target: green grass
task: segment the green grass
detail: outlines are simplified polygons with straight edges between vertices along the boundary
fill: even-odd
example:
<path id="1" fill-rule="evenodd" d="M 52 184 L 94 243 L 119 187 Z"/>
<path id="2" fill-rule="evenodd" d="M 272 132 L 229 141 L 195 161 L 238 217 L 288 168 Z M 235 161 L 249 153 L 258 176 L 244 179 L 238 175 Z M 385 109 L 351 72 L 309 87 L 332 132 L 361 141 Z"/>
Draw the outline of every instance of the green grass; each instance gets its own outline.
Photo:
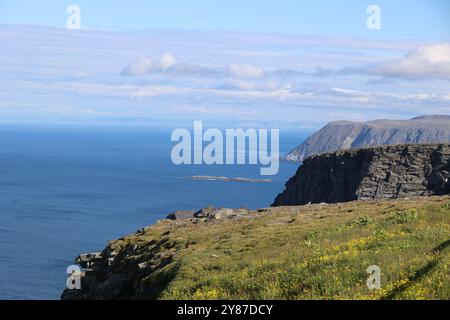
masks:
<path id="1" fill-rule="evenodd" d="M 253 212 L 250 219 L 209 223 L 163 222 L 145 230 L 143 234 L 130 236 L 112 243 L 114 247 L 120 248 L 123 253 L 122 259 L 130 263 L 134 260 L 142 261 L 142 257 L 130 253 L 129 247 L 145 247 L 156 241 L 163 242 L 153 252 L 151 258 L 155 255 L 168 255 L 172 258 L 165 266 L 141 279 L 143 287 L 151 291 L 151 295 L 144 294 L 139 298 L 182 299 L 450 299 L 450 201 L 447 196 L 420 199 L 377 202 L 353 202 L 344 204 L 273 208 L 261 213 Z M 372 265 L 380 266 L 381 274 L 381 290 L 368 290 L 366 283 L 368 276 L 366 269 Z M 290 223 L 273 223 L 287 220 Z"/>

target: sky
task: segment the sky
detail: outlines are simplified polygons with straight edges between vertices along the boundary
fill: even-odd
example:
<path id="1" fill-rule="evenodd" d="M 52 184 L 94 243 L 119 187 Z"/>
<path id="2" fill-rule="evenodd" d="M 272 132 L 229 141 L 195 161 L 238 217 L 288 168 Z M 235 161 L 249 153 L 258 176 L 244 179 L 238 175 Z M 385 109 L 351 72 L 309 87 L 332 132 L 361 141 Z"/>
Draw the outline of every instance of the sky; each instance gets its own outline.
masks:
<path id="1" fill-rule="evenodd" d="M 0 0 L 0 74 L 0 122 L 12 122 L 151 123 L 165 121 L 193 120 L 241 122 L 257 121 L 286 125 L 290 123 L 314 128 L 334 120 L 368 120 L 378 118 L 406 118 L 425 113 L 450 113 L 450 2 L 444 0 L 348 1 L 270 1 L 266 0 L 226 1 L 100 1 L 51 1 Z M 68 5 L 77 5 L 80 9 L 80 30 L 67 30 Z M 375 4 L 380 10 L 380 29 L 369 29 L 367 7 Z"/>
<path id="2" fill-rule="evenodd" d="M 0 23 L 11 24 L 44 25 L 58 27 L 64 27 L 66 23 L 65 11 L 68 5 L 75 4 L 82 9 L 83 26 L 89 29 L 112 30 L 144 30 L 150 28 L 176 28 L 188 30 L 213 30 L 269 32 L 292 34 L 403 39 L 441 40 L 450 36 L 450 3 L 446 0 L 348 0 L 344 1 L 326 0 L 311 1 L 287 0 L 232 0 L 222 1 L 200 0 L 185 1 L 173 0 L 158 1 L 146 0 L 98 0 L 94 1 L 84 0 L 45 0 L 41 1 L 25 0 L 0 0 Z M 382 9 L 383 19 L 383 28 L 375 33 L 366 29 L 366 8 L 374 3 Z"/>

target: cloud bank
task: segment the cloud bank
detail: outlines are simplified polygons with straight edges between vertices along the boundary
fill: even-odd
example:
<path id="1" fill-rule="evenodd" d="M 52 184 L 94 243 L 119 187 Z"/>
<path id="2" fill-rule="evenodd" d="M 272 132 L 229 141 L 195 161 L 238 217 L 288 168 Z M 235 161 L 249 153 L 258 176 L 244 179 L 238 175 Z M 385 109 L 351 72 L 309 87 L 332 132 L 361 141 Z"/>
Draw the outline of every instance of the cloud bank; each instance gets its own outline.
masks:
<path id="1" fill-rule="evenodd" d="M 191 63 L 179 63 L 173 54 L 167 53 L 160 58 L 158 63 L 154 63 L 151 57 L 143 57 L 129 63 L 120 73 L 124 76 L 142 76 L 154 74 L 163 74 L 173 76 L 210 77 L 229 77 L 240 80 L 252 80 L 264 78 L 265 74 L 263 69 L 257 66 L 248 64 L 240 64 L 234 63 L 230 64 L 225 68 L 221 68 L 217 67 L 213 68 Z"/>
<path id="2" fill-rule="evenodd" d="M 426 78 L 433 79 L 443 79 L 450 80 L 450 43 L 441 43 L 425 46 L 421 46 L 409 52 L 404 58 L 387 63 L 373 69 L 374 73 L 386 76 L 393 77 L 416 79 Z"/>
<path id="3" fill-rule="evenodd" d="M 146 33 L 118 33 L 82 31 L 78 33 L 69 33 L 61 29 L 0 26 L 0 37 L 4 45 L 0 54 L 0 89 L 0 118 L 38 115 L 42 117 L 89 116 L 145 117 L 164 119 L 189 116 L 194 119 L 207 116 L 222 120 L 248 116 L 253 120 L 311 121 L 322 124 L 336 119 L 361 120 L 373 118 L 410 117 L 424 112 L 450 114 L 449 62 L 450 64 L 449 43 L 433 44 L 351 40 L 347 39 L 256 34 L 208 32 L 150 31 Z"/>

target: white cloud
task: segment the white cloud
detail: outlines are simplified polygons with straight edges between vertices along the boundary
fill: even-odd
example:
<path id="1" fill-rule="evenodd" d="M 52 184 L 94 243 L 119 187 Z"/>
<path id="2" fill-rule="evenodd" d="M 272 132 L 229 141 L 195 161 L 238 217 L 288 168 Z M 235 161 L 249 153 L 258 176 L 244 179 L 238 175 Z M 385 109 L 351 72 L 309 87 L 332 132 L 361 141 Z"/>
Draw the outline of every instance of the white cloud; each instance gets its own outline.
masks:
<path id="1" fill-rule="evenodd" d="M 188 77 L 205 77 L 205 78 L 222 76 L 220 77 L 228 76 L 225 72 L 216 68 L 212 68 L 192 63 L 179 63 L 175 57 L 171 53 L 166 53 L 160 58 L 158 63 L 153 63 L 151 58 L 141 58 L 132 62 L 122 70 L 122 75 L 131 76 L 138 76 L 154 74 L 162 74 L 171 76 Z"/>
<path id="2" fill-rule="evenodd" d="M 145 75 L 149 73 L 153 70 L 154 66 L 152 59 L 149 57 L 142 57 L 130 63 L 122 70 L 122 74 L 128 76 L 138 76 Z"/>
<path id="3" fill-rule="evenodd" d="M 422 46 L 413 51 L 409 56 L 409 58 L 422 59 L 427 61 L 432 64 L 435 64 L 443 62 L 450 62 L 450 43 L 443 43 L 427 46 Z"/>
<path id="4" fill-rule="evenodd" d="M 228 70 L 230 74 L 230 75 L 238 79 L 259 79 L 263 77 L 264 75 L 264 71 L 259 67 L 251 65 L 245 64 L 231 64 L 228 66 Z"/>
<path id="5" fill-rule="evenodd" d="M 168 53 L 167 53 L 163 55 L 160 60 L 160 68 L 165 69 L 167 69 L 177 64 L 177 60 L 176 59 L 172 54 Z"/>
<path id="6" fill-rule="evenodd" d="M 169 69 L 177 64 L 177 60 L 171 53 L 167 53 L 160 57 L 159 63 L 154 63 L 150 57 L 142 57 L 129 63 L 122 71 L 122 75 L 129 76 L 138 76 L 147 75 L 154 72 L 158 72 L 163 71 Z"/>
<path id="7" fill-rule="evenodd" d="M 245 91 L 275 91 L 280 89 L 280 85 L 273 81 L 258 82 L 236 79 L 227 82 L 223 85 L 218 88 L 221 89 L 230 90 Z"/>
<path id="8" fill-rule="evenodd" d="M 421 46 L 409 52 L 404 58 L 390 62 L 375 68 L 373 71 L 377 74 L 394 77 L 417 79 L 424 78 L 445 79 L 450 80 L 450 43 L 441 43 L 431 45 Z"/>

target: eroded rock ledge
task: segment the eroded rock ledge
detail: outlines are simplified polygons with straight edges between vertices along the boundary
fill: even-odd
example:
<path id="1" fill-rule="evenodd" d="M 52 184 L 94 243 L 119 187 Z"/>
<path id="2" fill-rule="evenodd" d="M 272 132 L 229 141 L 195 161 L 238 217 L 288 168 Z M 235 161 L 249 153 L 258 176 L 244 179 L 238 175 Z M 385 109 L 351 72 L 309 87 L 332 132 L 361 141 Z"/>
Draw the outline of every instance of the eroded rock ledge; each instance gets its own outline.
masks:
<path id="1" fill-rule="evenodd" d="M 273 206 L 301 205 L 311 203 L 334 203 L 361 200 L 391 199 L 435 195 L 442 195 L 450 193 L 450 144 L 413 144 L 409 145 L 395 145 L 352 150 L 321 154 L 307 159 L 294 176 L 287 182 L 285 191 L 278 195 L 274 201 Z"/>
<path id="2" fill-rule="evenodd" d="M 123 299 L 156 299 L 165 285 L 171 280 L 172 275 L 176 273 L 177 264 L 174 258 L 179 250 L 185 248 L 186 244 L 182 245 L 175 240 L 171 231 L 187 228 L 195 228 L 196 225 L 215 224 L 231 221 L 249 220 L 270 213 L 271 209 L 261 209 L 257 211 L 251 211 L 243 208 L 237 209 L 217 208 L 210 207 L 195 211 L 178 211 L 168 215 L 165 220 L 158 221 L 155 225 L 140 229 L 134 234 L 109 242 L 106 248 L 100 252 L 81 254 L 74 261 L 83 269 L 81 282 L 82 290 L 73 290 L 65 289 L 61 297 L 62 300 L 100 300 Z M 163 276 L 159 273 L 167 266 L 171 267 L 165 270 Z M 291 221 L 278 221 L 278 223 L 288 223 Z"/>

